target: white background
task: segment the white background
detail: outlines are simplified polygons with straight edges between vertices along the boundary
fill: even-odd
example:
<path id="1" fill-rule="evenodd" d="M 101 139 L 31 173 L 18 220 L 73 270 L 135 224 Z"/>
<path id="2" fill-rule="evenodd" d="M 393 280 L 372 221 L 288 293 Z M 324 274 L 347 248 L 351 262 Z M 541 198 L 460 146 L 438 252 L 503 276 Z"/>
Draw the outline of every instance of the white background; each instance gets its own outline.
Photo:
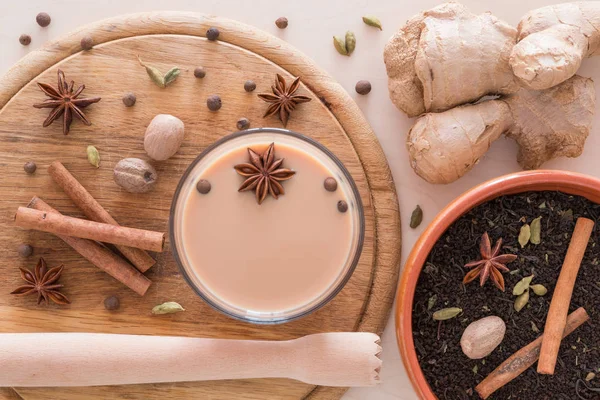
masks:
<path id="1" fill-rule="evenodd" d="M 511 140 L 499 139 L 484 159 L 466 176 L 454 184 L 436 187 L 423 181 L 410 169 L 404 144 L 406 133 L 413 122 L 396 109 L 388 98 L 386 73 L 382 55 L 384 46 L 389 37 L 413 15 L 440 3 L 433 0 L 371 0 L 260 0 L 254 1 L 232 0 L 138 0 L 0 0 L 0 74 L 30 51 L 84 24 L 121 14 L 141 11 L 180 10 L 207 13 L 235 19 L 255 26 L 282 38 L 306 54 L 338 80 L 355 99 L 377 134 L 392 170 L 398 192 L 403 223 L 403 263 L 420 232 L 447 203 L 472 186 L 499 175 L 519 170 L 516 160 L 516 146 Z M 344 400 L 412 400 L 417 399 L 404 372 L 396 344 L 392 316 L 383 338 L 383 383 L 377 387 L 352 389 L 345 395 Z M 462 0 L 475 13 L 490 11 L 498 17 L 515 26 L 525 11 L 555 2 L 540 0 Z M 577 171 L 600 176 L 599 162 L 594 160 L 600 141 L 600 122 L 597 117 L 583 155 L 577 159 L 564 159 L 548 163 L 545 167 Z M 352 57 L 339 56 L 332 46 L 332 34 L 343 35 L 346 30 L 353 30 L 357 37 L 357 48 Z M 579 73 L 600 82 L 599 58 L 585 62 Z M 420 204 L 424 212 L 424 223 L 416 230 L 411 230 L 407 223 L 416 204 Z M 368 96 L 357 96 L 353 87 L 359 79 L 368 79 L 374 88 Z M 383 23 L 383 32 L 363 24 L 360 17 L 365 14 L 377 15 Z M 53 21 L 48 28 L 40 28 L 35 21 L 35 15 L 41 11 L 49 12 Z M 276 28 L 273 21 L 282 15 L 289 19 L 289 27 L 283 31 Z M 20 46 L 18 39 L 21 33 L 31 34 L 33 43 L 27 47 Z"/>

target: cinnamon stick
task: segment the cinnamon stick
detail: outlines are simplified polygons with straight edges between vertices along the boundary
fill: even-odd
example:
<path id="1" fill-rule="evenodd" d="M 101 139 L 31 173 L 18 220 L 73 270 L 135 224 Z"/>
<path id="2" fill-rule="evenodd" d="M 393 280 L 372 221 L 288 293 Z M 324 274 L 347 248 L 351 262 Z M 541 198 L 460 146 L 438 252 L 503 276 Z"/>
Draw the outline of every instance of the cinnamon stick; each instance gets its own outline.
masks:
<path id="1" fill-rule="evenodd" d="M 546 320 L 544 337 L 541 349 L 537 372 L 541 374 L 554 374 L 555 367 L 569 308 L 574 287 L 580 266 L 594 226 L 594 222 L 586 218 L 578 218 L 560 273 L 551 302 Z"/>
<path id="2" fill-rule="evenodd" d="M 113 277 L 137 293 L 142 296 L 146 293 L 152 282 L 132 266 L 120 257 L 101 245 L 91 240 L 83 239 L 62 235 L 56 235 L 81 255 L 93 264 Z M 60 214 L 57 210 L 54 209 L 38 197 L 34 197 L 27 207 L 44 212 Z"/>
<path id="3" fill-rule="evenodd" d="M 54 161 L 48 168 L 48 173 L 53 179 L 63 190 L 75 204 L 89 219 L 98 222 L 115 225 L 119 225 L 116 220 L 112 217 L 59 161 Z M 148 253 L 141 249 L 118 245 L 117 248 L 125 258 L 126 258 L 141 272 L 145 272 L 155 264 L 156 262 Z"/>
<path id="4" fill-rule="evenodd" d="M 163 252 L 165 237 L 164 233 L 143 230 L 118 226 L 65 216 L 61 214 L 49 213 L 25 207 L 19 207 L 15 217 L 15 222 L 17 226 L 24 228 L 48 232 L 67 236 L 71 236 L 103 242 L 122 245 L 139 248 L 152 251 Z"/>
<path id="5" fill-rule="evenodd" d="M 544 334 L 512 355 L 499 366 L 482 381 L 475 388 L 481 398 L 486 399 L 493 393 L 514 379 L 525 371 L 535 363 L 539 358 L 542 341 L 545 337 L 545 332 Z M 589 316 L 584 308 L 581 307 L 569 315 L 566 321 L 566 325 L 562 334 L 562 338 L 566 337 L 584 323 L 589 320 Z"/>

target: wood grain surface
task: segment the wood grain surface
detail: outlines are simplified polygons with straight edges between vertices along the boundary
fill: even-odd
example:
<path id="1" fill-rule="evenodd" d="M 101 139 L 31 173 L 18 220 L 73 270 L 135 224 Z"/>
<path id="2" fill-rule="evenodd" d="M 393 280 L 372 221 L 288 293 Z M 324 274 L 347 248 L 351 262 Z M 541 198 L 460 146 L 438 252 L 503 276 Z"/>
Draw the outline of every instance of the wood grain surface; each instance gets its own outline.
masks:
<path id="1" fill-rule="evenodd" d="M 393 181 L 380 145 L 359 109 L 340 85 L 287 43 L 252 27 L 229 20 L 194 13 L 162 12 L 121 16 L 89 25 L 27 56 L 6 73 L 0 92 L 0 233 L 6 252 L 0 263 L 4 278 L 0 283 L 0 332 L 99 332 L 229 338 L 288 339 L 325 331 L 367 331 L 381 333 L 387 321 L 397 283 L 401 243 L 398 204 Z M 262 118 L 266 105 L 255 94 L 269 91 L 277 72 L 287 78 L 302 76 L 301 92 L 314 100 L 299 106 L 286 127 L 316 139 L 333 151 L 350 171 L 360 191 L 366 214 L 366 241 L 358 268 L 342 292 L 326 307 L 299 321 L 277 326 L 257 326 L 235 321 L 211 309 L 186 285 L 169 251 L 154 255 L 158 263 L 146 274 L 154 283 L 142 298 L 92 265 L 51 234 L 22 230 L 13 226 L 14 212 L 36 194 L 65 215 L 83 217 L 81 213 L 48 175 L 46 170 L 51 161 L 60 160 L 121 225 L 166 232 L 171 198 L 180 176 L 189 164 L 207 145 L 236 129 L 236 121 L 243 116 L 250 119 L 252 127 L 282 127 L 277 117 Z M 83 388 L 14 388 L 15 393 L 26 399 L 101 399 L 108 398 L 155 399 L 201 398 L 206 399 L 339 399 L 346 389 L 317 387 L 290 380 L 268 379 Z M 185 141 L 176 155 L 165 162 L 153 162 L 160 176 L 155 191 L 138 196 L 124 192 L 112 180 L 112 168 L 124 157 L 148 159 L 143 148 L 143 133 L 150 120 L 158 113 L 174 114 L 185 122 Z M 86 84 L 85 96 L 102 96 L 102 101 L 85 109 L 92 126 L 75 121 L 68 136 L 63 136 L 60 122 L 41 128 L 48 110 L 34 109 L 31 105 L 46 99 L 34 82 L 44 82 L 56 86 L 57 67 L 64 71 L 68 80 Z M 35 298 L 20 298 L 7 294 L 21 283 L 17 266 L 32 268 L 40 255 L 52 266 L 66 264 L 62 280 L 72 306 L 35 306 Z M 153 84 L 137 61 L 136 56 L 164 71 L 177 64 L 182 70 L 180 78 L 164 90 Z M 179 301 L 188 311 L 172 315 L 152 316 L 151 307 L 165 301 Z M 102 158 L 100 169 L 93 168 L 86 159 L 86 146 L 96 145 Z M 102 305 L 105 296 L 116 294 L 122 301 L 119 312 L 107 312 Z M 220 94 L 224 106 L 217 112 L 208 111 L 205 99 L 212 94 Z M 24 259 L 15 253 L 19 243 L 31 243 L 35 248 L 34 256 Z M 89 33 L 97 44 L 91 51 L 80 52 L 79 41 Z M 137 105 L 127 109 L 120 100 L 125 92 L 135 92 Z M 211 25 L 222 31 L 218 42 L 210 42 L 203 37 Z M 23 164 L 29 160 L 37 162 L 38 170 L 31 176 L 24 173 Z M 254 93 L 245 93 L 243 83 L 250 78 L 259 86 Z M 208 72 L 204 79 L 194 79 L 193 69 L 203 65 Z M 13 395 L 8 389 L 0 394 Z"/>

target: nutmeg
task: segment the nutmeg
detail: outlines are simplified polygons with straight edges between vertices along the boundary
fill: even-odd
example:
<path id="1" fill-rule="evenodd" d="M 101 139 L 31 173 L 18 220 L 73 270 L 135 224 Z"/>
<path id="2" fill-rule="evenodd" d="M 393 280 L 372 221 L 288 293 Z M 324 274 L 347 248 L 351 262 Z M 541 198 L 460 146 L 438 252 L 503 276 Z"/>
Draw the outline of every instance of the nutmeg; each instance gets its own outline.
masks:
<path id="1" fill-rule="evenodd" d="M 153 159 L 159 161 L 163 161 L 174 155 L 179 149 L 184 138 L 184 123 L 176 117 L 166 114 L 159 114 L 153 118 L 146 130 L 144 140 L 144 147 L 148 155 Z"/>
<path id="2" fill-rule="evenodd" d="M 506 330 L 506 326 L 503 320 L 496 316 L 489 316 L 473 322 L 467 326 L 461 338 L 460 342 L 463 353 L 470 359 L 480 359 L 489 355 L 503 341 Z"/>
<path id="3" fill-rule="evenodd" d="M 127 158 L 118 162 L 115 167 L 113 173 L 114 181 L 121 187 L 131 193 L 144 193 L 149 191 L 155 186 L 158 176 L 156 170 L 150 164 L 143 160 L 135 158 Z"/>

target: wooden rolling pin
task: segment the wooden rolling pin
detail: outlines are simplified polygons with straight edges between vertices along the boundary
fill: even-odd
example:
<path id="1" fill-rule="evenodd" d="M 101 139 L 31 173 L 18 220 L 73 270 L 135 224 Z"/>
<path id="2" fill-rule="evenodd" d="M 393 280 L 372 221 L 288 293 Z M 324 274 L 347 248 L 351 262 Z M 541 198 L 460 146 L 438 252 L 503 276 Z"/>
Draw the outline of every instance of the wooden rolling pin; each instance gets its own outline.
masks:
<path id="1" fill-rule="evenodd" d="M 260 341 L 84 333 L 0 333 L 0 387 L 39 387 L 112 385 L 252 378 L 290 378 L 317 385 L 332 386 L 371 386 L 379 383 L 379 372 L 381 367 L 379 337 L 371 333 L 329 333 L 315 334 L 288 341 Z"/>

